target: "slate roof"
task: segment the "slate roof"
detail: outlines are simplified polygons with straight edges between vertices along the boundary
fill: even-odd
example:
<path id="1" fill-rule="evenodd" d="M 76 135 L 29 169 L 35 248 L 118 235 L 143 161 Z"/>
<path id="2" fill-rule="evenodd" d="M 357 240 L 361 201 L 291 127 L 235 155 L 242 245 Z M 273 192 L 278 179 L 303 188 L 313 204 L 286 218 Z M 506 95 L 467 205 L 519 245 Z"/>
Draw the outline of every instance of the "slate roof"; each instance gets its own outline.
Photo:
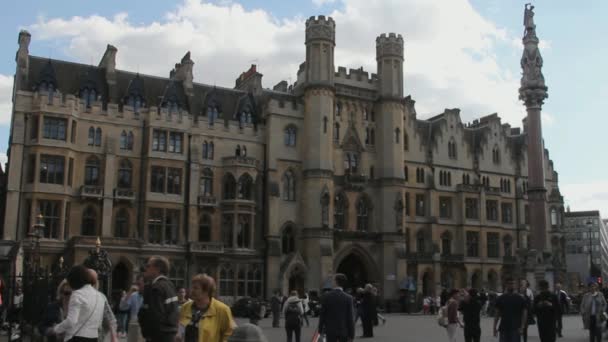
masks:
<path id="1" fill-rule="evenodd" d="M 261 112 L 261 101 L 275 96 L 266 92 L 261 96 L 256 97 L 244 91 L 240 90 L 194 83 L 193 87 L 193 97 L 189 98 L 185 92 L 181 81 L 149 75 L 145 75 L 116 69 L 116 81 L 115 98 L 109 98 L 105 69 L 95 66 L 34 56 L 29 56 L 29 69 L 28 82 L 22 85 L 22 90 L 33 91 L 41 81 L 54 82 L 56 88 L 63 93 L 78 95 L 81 89 L 94 86 L 102 97 L 104 103 L 124 103 L 128 95 L 139 94 L 148 106 L 163 106 L 169 97 L 176 98 L 181 108 L 185 108 L 193 115 L 205 114 L 207 106 L 212 104 L 218 107 L 220 116 L 226 119 L 234 119 L 237 112 L 243 110 L 246 105 L 251 105 L 254 118 Z"/>

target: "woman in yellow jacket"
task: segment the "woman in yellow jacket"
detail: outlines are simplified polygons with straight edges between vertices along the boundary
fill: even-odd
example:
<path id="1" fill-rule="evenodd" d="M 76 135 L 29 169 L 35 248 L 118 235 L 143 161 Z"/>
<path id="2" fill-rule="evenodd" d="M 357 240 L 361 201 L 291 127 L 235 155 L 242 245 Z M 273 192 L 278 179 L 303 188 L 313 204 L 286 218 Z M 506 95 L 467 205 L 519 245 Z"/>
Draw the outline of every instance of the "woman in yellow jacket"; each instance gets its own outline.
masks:
<path id="1" fill-rule="evenodd" d="M 205 274 L 200 274 L 193 277 L 191 284 L 190 296 L 191 300 L 182 305 L 180 312 L 179 327 L 179 331 L 176 340 L 180 342 L 226 342 L 236 326 L 230 308 L 225 304 L 214 298 L 216 288 L 215 281 L 209 276 Z"/>

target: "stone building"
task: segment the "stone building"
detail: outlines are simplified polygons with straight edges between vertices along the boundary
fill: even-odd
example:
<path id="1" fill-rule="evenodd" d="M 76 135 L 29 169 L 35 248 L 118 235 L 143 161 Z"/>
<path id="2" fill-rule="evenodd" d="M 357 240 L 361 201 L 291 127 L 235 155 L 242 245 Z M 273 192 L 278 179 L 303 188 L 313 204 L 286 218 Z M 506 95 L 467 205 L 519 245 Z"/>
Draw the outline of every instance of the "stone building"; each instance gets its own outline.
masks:
<path id="1" fill-rule="evenodd" d="M 206 272 L 218 279 L 220 297 L 228 301 L 244 295 L 268 295 L 275 289 L 320 289 L 334 272 L 346 272 L 354 287 L 369 282 L 376 284 L 385 298 L 396 298 L 405 288 L 429 295 L 441 287 L 469 286 L 499 289 L 502 277 L 517 272 L 516 251 L 528 248 L 527 131 L 509 126 L 494 113 L 469 123 L 462 122 L 459 109 L 449 109 L 428 119 L 418 119 L 413 98 L 404 95 L 404 41 L 400 34 L 382 34 L 376 38 L 377 73 L 334 66 L 335 26 L 333 19 L 321 16 L 306 20 L 305 34 L 306 56 L 297 73 L 297 83 L 280 82 L 270 90 L 262 87 L 262 75 L 254 66 L 238 76 L 233 89 L 194 83 L 191 53 L 186 54 L 165 79 L 117 69 L 115 47 L 108 45 L 98 67 L 29 55 L 30 33 L 20 32 L 9 152 L 8 185 L 4 240 L 23 240 L 39 210 L 47 224 L 41 249 L 49 265 L 62 256 L 71 263 L 81 261 L 99 236 L 113 259 L 112 287 L 124 288 L 149 254 L 165 254 L 172 262 L 171 278 L 181 287 L 193 273 Z M 550 212 L 564 213 L 557 174 L 545 149 L 542 162 Z M 561 222 L 545 229 L 556 258 L 554 272 L 559 276 L 564 242 L 558 234 Z"/>
<path id="2" fill-rule="evenodd" d="M 606 225 L 600 216 L 600 212 L 596 210 L 594 211 L 566 211 L 563 234 L 566 239 L 566 256 L 567 270 L 572 275 L 571 288 L 575 288 L 581 282 L 585 284 L 593 277 L 601 276 L 605 280 L 608 275 L 608 233 Z"/>

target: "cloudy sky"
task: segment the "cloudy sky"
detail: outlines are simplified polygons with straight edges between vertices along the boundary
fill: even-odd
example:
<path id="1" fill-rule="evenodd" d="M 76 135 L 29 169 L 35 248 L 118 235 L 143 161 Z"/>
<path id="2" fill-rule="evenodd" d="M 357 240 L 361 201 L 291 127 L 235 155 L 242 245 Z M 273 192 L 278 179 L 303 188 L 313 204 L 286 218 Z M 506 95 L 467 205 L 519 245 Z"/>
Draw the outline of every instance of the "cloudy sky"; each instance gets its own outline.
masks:
<path id="1" fill-rule="evenodd" d="M 0 161 L 5 162 L 10 121 L 12 80 L 15 68 L 14 58 L 19 29 L 27 29 L 32 35 L 30 54 L 97 65 L 108 43 L 118 47 L 117 68 L 165 77 L 187 51 L 191 51 L 195 66 L 195 81 L 231 87 L 236 77 L 252 63 L 257 64 L 265 87 L 271 87 L 281 80 L 295 81 L 297 68 L 304 58 L 304 21 L 311 15 L 323 14 L 332 16 L 336 22 L 336 65 L 375 71 L 375 36 L 385 32 L 400 32 L 405 38 L 405 90 L 415 99 L 419 115 L 424 118 L 440 113 L 446 108 L 460 107 L 464 121 L 496 112 L 512 126 L 520 126 L 525 110 L 516 97 L 520 73 L 521 42 L 524 1 L 476 0 L 343 0 L 269 1 L 135 0 L 129 1 L 25 0 L 0 22 L 0 105 Z M 573 1 L 559 0 L 535 1 L 537 32 L 540 37 L 549 97 L 543 109 L 545 143 L 560 175 L 560 188 L 572 210 L 600 210 L 608 218 L 608 159 L 605 155 L 604 133 L 608 124 L 608 88 L 606 84 L 608 45 L 603 43 L 608 32 L 603 16 L 608 10 L 608 2 L 598 1 L 582 6 Z"/>

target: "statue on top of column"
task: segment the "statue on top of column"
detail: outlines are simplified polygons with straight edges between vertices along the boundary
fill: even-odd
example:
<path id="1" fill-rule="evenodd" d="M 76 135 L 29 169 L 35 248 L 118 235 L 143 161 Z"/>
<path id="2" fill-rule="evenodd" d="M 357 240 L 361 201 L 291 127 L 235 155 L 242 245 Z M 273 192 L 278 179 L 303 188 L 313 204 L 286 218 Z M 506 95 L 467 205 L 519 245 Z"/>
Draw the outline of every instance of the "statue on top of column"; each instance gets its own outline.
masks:
<path id="1" fill-rule="evenodd" d="M 524 34 L 528 34 L 529 33 L 533 34 L 535 31 L 534 16 L 534 6 L 530 4 L 532 3 L 527 3 L 526 5 L 525 3 L 524 22 L 525 30 Z"/>

